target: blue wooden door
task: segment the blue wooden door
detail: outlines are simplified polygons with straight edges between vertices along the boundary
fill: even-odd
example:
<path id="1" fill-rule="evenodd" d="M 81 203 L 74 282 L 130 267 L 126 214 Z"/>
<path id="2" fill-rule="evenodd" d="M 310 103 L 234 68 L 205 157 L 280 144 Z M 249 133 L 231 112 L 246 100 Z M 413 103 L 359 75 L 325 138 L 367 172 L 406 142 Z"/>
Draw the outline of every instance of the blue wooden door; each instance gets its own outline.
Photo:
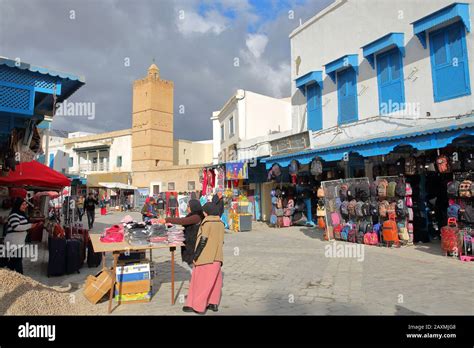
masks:
<path id="1" fill-rule="evenodd" d="M 316 131 L 322 129 L 322 108 L 321 89 L 318 83 L 314 83 L 306 87 L 307 103 L 307 124 L 308 130 Z"/>
<path id="2" fill-rule="evenodd" d="M 337 73 L 338 104 L 339 112 L 339 124 L 350 123 L 358 120 L 358 112 L 357 89 L 357 85 L 356 74 L 355 70 L 351 68 L 346 69 Z"/>
<path id="3" fill-rule="evenodd" d="M 441 101 L 454 98 L 461 96 L 470 94 L 470 87 L 468 61 L 465 38 L 465 27 L 460 23 L 455 23 L 447 27 L 430 33 L 430 45 L 433 81 L 434 97 L 435 101 Z"/>
<path id="4" fill-rule="evenodd" d="M 380 113 L 384 115 L 404 109 L 405 98 L 404 91 L 404 83 L 401 52 L 395 48 L 387 52 L 381 54 L 377 56 L 377 62 L 379 93 L 379 103 Z"/>

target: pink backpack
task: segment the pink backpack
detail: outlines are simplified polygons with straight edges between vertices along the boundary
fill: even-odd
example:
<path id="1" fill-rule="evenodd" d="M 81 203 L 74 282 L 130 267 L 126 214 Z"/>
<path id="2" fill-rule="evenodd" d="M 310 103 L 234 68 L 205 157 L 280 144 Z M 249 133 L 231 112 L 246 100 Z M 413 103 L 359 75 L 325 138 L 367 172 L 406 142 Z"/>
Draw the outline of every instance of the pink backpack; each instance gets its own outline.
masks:
<path id="1" fill-rule="evenodd" d="M 290 217 L 284 216 L 283 219 L 283 226 L 286 227 L 290 227 L 291 225 L 291 221 Z"/>
<path id="2" fill-rule="evenodd" d="M 333 212 L 332 214 L 331 212 L 331 220 L 332 226 L 336 226 L 340 224 L 341 222 L 341 220 L 339 214 L 337 212 Z"/>
<path id="3" fill-rule="evenodd" d="M 411 196 L 413 193 L 412 188 L 410 184 L 411 183 L 406 183 L 406 196 Z"/>
<path id="4" fill-rule="evenodd" d="M 378 243 L 378 237 L 377 233 L 373 232 L 369 232 L 364 234 L 364 244 L 369 245 L 377 245 Z"/>
<path id="5" fill-rule="evenodd" d="M 408 207 L 412 207 L 413 205 L 412 197 L 411 196 L 407 196 L 406 199 L 406 206 Z"/>

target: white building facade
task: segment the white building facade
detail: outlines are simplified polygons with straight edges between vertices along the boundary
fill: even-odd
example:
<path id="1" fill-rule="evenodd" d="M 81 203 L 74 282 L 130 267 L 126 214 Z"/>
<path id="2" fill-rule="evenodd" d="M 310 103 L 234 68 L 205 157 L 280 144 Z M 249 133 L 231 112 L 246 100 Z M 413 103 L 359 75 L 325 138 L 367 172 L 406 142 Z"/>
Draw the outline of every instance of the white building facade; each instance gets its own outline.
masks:
<path id="1" fill-rule="evenodd" d="M 311 131 L 311 146 L 316 149 L 368 138 L 406 129 L 415 129 L 431 124 L 445 123 L 458 116 L 466 122 L 472 121 L 474 105 L 471 89 L 474 84 L 474 37 L 471 30 L 474 7 L 472 0 L 462 3 L 445 0 L 376 1 L 364 0 L 338 0 L 292 32 L 290 36 L 292 64 L 291 72 L 292 88 L 292 132 L 297 133 L 307 130 Z"/>
<path id="2" fill-rule="evenodd" d="M 213 125 L 213 164 L 236 160 L 247 160 L 270 155 L 270 141 L 275 138 L 291 134 L 291 104 L 289 99 L 279 99 L 244 90 L 239 89 L 224 105 L 220 111 L 214 112 L 211 118 Z"/>

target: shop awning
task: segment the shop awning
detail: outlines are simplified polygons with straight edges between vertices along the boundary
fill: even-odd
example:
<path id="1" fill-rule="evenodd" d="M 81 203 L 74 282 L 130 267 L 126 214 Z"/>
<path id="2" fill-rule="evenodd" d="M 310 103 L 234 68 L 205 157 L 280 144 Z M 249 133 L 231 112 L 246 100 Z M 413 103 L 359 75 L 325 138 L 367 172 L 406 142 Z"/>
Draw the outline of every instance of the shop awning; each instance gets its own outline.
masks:
<path id="1" fill-rule="evenodd" d="M 99 182 L 99 185 L 110 189 L 115 189 L 132 190 L 136 190 L 137 188 L 137 187 L 122 183 L 118 182 Z"/>
<path id="2" fill-rule="evenodd" d="M 283 167 L 288 166 L 293 159 L 297 160 L 303 164 L 310 163 L 316 156 L 326 161 L 337 161 L 342 160 L 347 153 L 357 153 L 364 157 L 368 157 L 388 154 L 398 146 L 403 145 L 408 145 L 420 150 L 427 150 L 441 148 L 445 147 L 451 143 L 457 138 L 468 135 L 474 136 L 474 114 L 463 119 L 422 126 L 417 126 L 415 131 L 410 128 L 399 131 L 387 133 L 356 142 L 346 142 L 323 148 L 285 155 L 269 157 L 262 160 L 266 165 L 267 170 L 276 163 Z"/>
<path id="3" fill-rule="evenodd" d="M 312 71 L 296 79 L 295 78 L 296 86 L 297 88 L 305 90 L 304 89 L 304 87 L 312 83 L 318 83 L 321 88 L 323 87 L 322 71 Z"/>
<path id="4" fill-rule="evenodd" d="M 333 82 L 335 82 L 336 72 L 349 68 L 351 68 L 358 72 L 358 54 L 351 54 L 350 55 L 346 55 L 335 60 L 325 65 L 325 71 L 327 75 L 331 78 Z"/>
<path id="5" fill-rule="evenodd" d="M 34 161 L 21 163 L 15 167 L 15 171 L 10 171 L 7 176 L 0 177 L 0 186 L 17 186 L 38 187 L 55 189 L 59 189 L 66 186 L 70 186 L 71 180 L 62 174 L 36 161 Z"/>
<path id="6" fill-rule="evenodd" d="M 467 31 L 470 32 L 471 30 L 469 14 L 469 3 L 454 3 L 449 5 L 412 23 L 415 35 L 417 36 L 424 48 L 426 48 L 426 32 L 429 30 L 447 25 L 460 20 L 464 25 Z"/>
<path id="7" fill-rule="evenodd" d="M 375 66 L 375 54 L 380 53 L 389 49 L 395 47 L 399 49 L 403 56 L 405 55 L 404 40 L 404 33 L 390 33 L 362 47 L 363 51 L 363 55 L 369 62 L 373 69 Z"/>

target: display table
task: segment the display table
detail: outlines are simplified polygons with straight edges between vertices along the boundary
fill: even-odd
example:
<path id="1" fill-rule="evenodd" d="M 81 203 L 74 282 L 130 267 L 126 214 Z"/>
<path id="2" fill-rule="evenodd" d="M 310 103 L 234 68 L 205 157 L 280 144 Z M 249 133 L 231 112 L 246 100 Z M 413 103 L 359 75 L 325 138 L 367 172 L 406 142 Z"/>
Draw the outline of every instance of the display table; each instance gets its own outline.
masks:
<path id="1" fill-rule="evenodd" d="M 94 252 L 99 252 L 103 253 L 103 268 L 106 269 L 106 262 L 105 253 L 109 252 L 113 254 L 112 282 L 109 297 L 108 313 L 111 313 L 114 288 L 116 280 L 116 271 L 119 255 L 123 253 L 150 250 L 150 262 L 152 262 L 152 249 L 165 249 L 169 248 L 171 255 L 171 303 L 173 306 L 175 302 L 174 289 L 174 253 L 177 247 L 185 245 L 181 243 L 170 245 L 144 246 L 132 246 L 125 241 L 118 243 L 104 243 L 100 241 L 100 234 L 91 234 L 90 238 L 93 246 Z M 118 303 L 120 306 L 120 301 Z"/>

